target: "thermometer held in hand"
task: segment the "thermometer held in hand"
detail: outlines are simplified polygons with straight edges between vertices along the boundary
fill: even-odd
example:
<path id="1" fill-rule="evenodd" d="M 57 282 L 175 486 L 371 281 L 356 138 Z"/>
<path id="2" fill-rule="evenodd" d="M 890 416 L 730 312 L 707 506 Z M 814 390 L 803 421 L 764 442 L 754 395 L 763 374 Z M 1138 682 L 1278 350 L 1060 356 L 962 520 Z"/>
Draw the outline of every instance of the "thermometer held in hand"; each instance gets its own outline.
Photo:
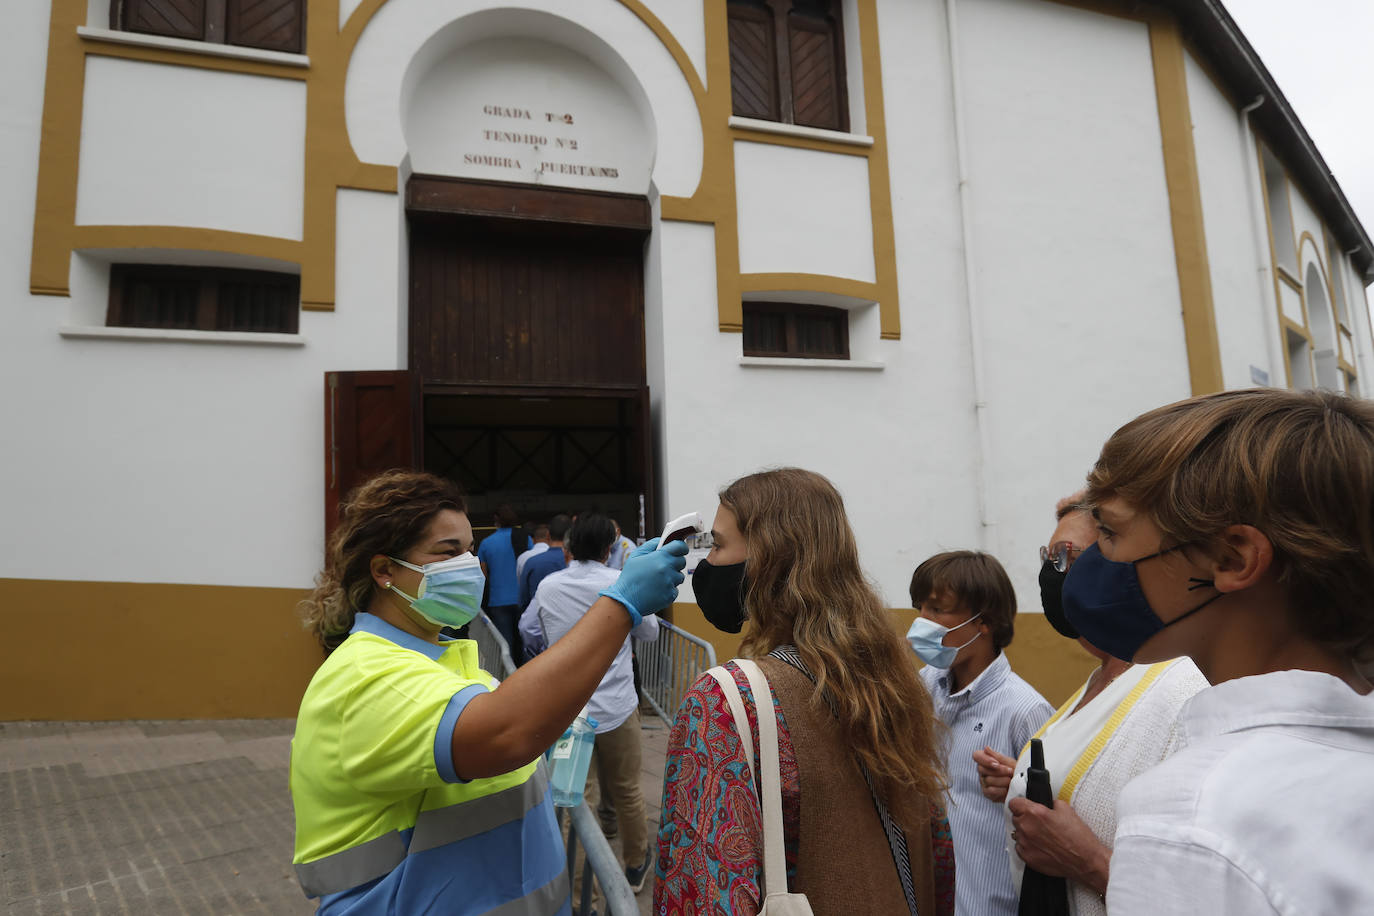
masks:
<path id="1" fill-rule="evenodd" d="M 657 549 L 661 549 L 666 544 L 675 540 L 684 540 L 690 536 L 703 532 L 705 527 L 700 513 L 693 512 L 682 516 L 670 522 L 664 529 Z"/>

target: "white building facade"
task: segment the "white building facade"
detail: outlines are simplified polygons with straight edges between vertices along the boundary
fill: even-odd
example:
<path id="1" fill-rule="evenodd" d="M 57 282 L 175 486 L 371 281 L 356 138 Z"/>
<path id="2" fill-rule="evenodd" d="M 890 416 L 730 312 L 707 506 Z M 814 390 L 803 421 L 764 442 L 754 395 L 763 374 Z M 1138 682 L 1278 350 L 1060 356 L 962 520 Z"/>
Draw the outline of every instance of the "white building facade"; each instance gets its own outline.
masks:
<path id="1" fill-rule="evenodd" d="M 540 513 L 535 466 L 558 478 L 562 505 L 606 504 L 630 531 L 643 495 L 647 529 L 689 509 L 711 515 L 720 486 L 757 468 L 794 463 L 826 474 L 842 489 L 870 574 L 892 608 L 904 608 L 912 568 L 935 551 L 973 546 L 994 552 L 1011 571 L 1025 610 L 1038 611 L 1036 550 L 1052 530 L 1054 501 L 1078 488 L 1106 436 L 1141 411 L 1197 393 L 1259 384 L 1374 392 L 1374 346 L 1365 291 L 1374 261 L 1370 240 L 1276 86 L 1217 2 L 1116 3 L 1111 0 L 519 0 L 102 0 L 37 0 L 13 5 L 4 39 L 0 264 L 9 329 L 2 337 L 5 523 L 0 526 L 0 605 L 10 634 L 0 655 L 0 719 L 291 715 L 320 654 L 292 616 L 321 562 L 328 505 L 366 470 L 401 462 L 488 481 L 474 505 L 523 497 Z M 1034 614 L 1021 617 L 1013 663 L 1052 699 L 1079 681 L 1081 661 Z M 709 637 L 685 590 L 678 620 Z M 589 455 L 580 471 L 553 449 Z"/>

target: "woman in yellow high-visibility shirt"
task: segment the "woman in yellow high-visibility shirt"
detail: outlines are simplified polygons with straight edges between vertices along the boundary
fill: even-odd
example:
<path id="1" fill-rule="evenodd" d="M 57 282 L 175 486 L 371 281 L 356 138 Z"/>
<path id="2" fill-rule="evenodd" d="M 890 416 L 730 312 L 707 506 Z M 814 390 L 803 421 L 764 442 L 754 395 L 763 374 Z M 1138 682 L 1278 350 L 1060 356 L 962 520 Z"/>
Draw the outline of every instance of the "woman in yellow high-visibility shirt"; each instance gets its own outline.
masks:
<path id="1" fill-rule="evenodd" d="M 556 914 L 571 912 L 563 848 L 540 755 L 561 733 L 591 696 L 630 630 L 644 615 L 671 605 L 683 576 L 685 545 L 675 543 L 656 553 L 656 539 L 635 551 L 615 585 L 603 591 L 579 624 L 554 646 L 500 684 L 479 668 L 475 642 L 440 638 L 441 626 L 459 627 L 477 615 L 483 584 L 463 495 L 452 483 L 422 472 L 391 470 L 362 485 L 344 504 L 316 590 L 302 605 L 307 623 L 331 652 L 305 691 L 293 740 L 290 779 L 296 818 L 295 870 L 306 895 L 320 898 L 320 914 L 484 913 L 503 907 L 519 913 Z"/>

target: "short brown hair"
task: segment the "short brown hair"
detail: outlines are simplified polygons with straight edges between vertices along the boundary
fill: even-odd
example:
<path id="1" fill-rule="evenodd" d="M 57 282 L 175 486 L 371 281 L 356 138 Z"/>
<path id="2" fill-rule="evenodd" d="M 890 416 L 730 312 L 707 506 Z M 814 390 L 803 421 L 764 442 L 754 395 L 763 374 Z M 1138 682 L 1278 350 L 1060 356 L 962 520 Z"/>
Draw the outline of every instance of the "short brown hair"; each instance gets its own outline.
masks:
<path id="1" fill-rule="evenodd" d="M 914 608 L 938 592 L 946 591 L 973 614 L 981 614 L 980 621 L 989 625 L 995 646 L 1000 650 L 1011 643 L 1014 633 L 1014 619 L 1017 608 L 1015 593 L 1008 575 L 999 561 L 991 555 L 980 551 L 960 550 L 937 554 L 922 562 L 914 571 L 910 586 L 910 596 Z"/>
<path id="2" fill-rule="evenodd" d="M 1088 480 L 1088 502 L 1095 506 L 1115 496 L 1148 515 L 1168 539 L 1209 549 L 1227 526 L 1247 523 L 1262 532 L 1274 547 L 1274 566 L 1295 626 L 1312 640 L 1365 661 L 1374 648 L 1374 466 L 1374 405 L 1328 391 L 1289 392 L 1270 389 L 1249 389 L 1197 397 L 1153 410 L 1124 425 L 1107 441 Z"/>

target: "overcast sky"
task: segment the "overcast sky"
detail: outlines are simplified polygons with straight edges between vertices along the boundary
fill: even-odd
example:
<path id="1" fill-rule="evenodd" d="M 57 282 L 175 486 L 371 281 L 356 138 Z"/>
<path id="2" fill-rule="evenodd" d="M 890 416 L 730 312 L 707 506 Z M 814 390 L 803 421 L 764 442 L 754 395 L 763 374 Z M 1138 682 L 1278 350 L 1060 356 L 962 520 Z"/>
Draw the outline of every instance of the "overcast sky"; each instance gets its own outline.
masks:
<path id="1" fill-rule="evenodd" d="M 1374 54 L 1368 40 L 1374 32 L 1374 0 L 1222 0 L 1279 85 L 1333 172 L 1368 233 L 1374 234 Z"/>

